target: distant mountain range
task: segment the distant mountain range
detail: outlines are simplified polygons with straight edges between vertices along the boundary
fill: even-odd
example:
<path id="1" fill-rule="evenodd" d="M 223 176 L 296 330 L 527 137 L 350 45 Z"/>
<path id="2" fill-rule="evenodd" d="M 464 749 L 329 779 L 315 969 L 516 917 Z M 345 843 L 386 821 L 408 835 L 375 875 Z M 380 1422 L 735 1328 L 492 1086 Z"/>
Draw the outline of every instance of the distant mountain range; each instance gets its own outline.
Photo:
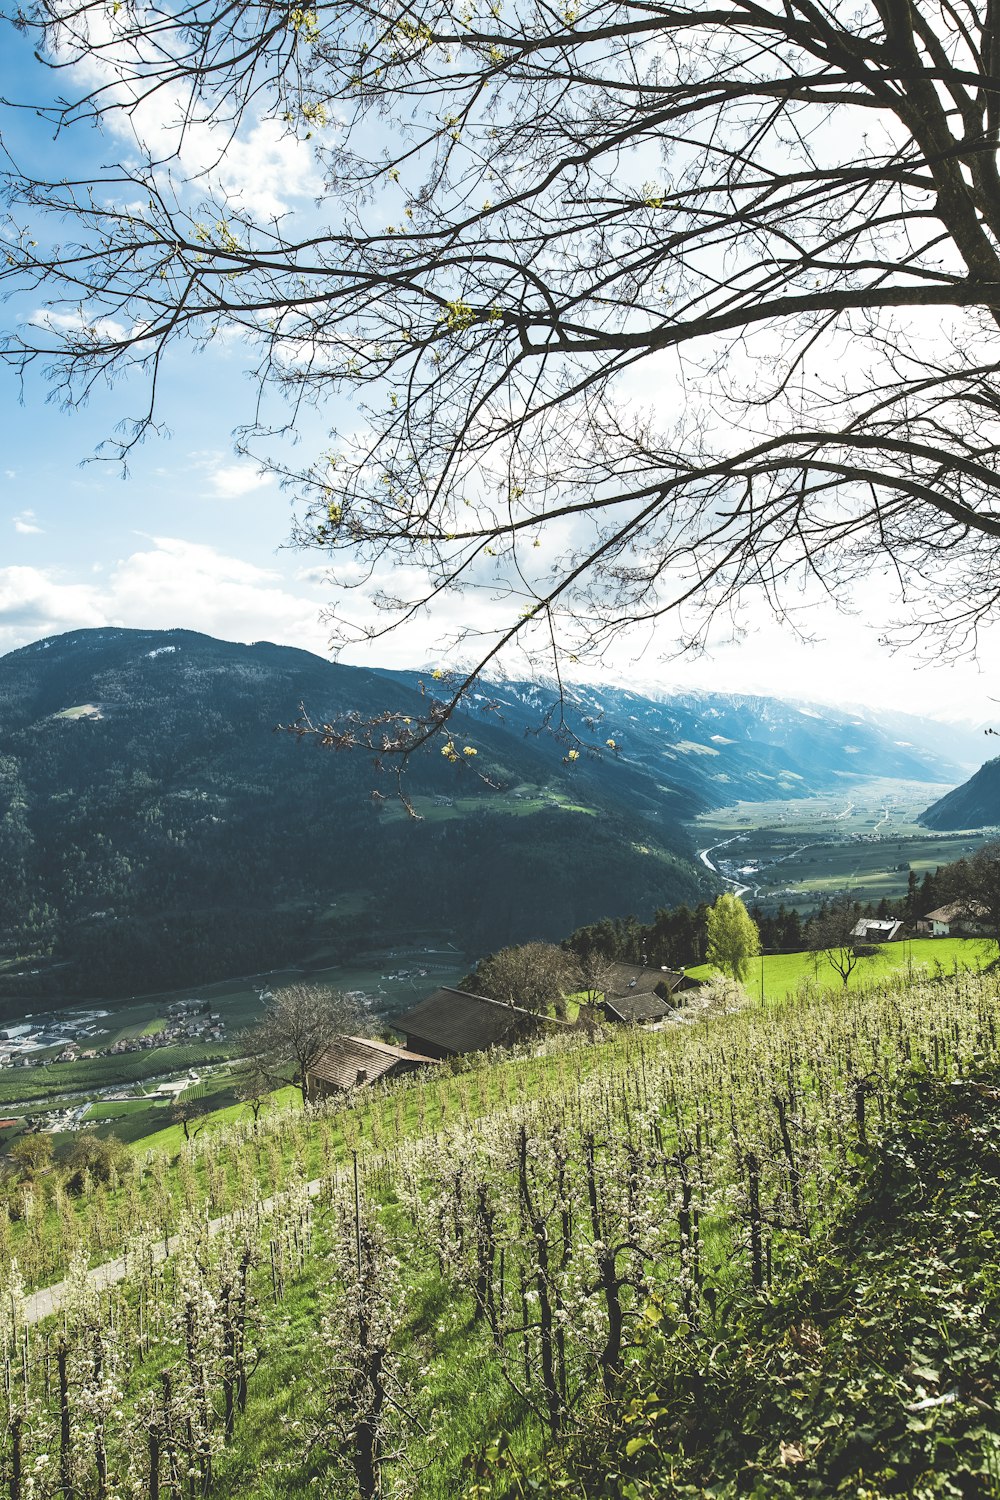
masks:
<path id="1" fill-rule="evenodd" d="M 562 713 L 567 729 L 600 748 L 613 738 L 617 752 L 600 775 L 629 790 L 634 806 L 648 811 L 668 809 L 681 820 L 740 799 L 752 801 L 805 796 L 830 789 L 831 784 L 882 778 L 940 783 L 958 780 L 978 763 L 981 732 L 900 714 L 849 711 L 749 695 L 689 693 L 654 699 L 624 688 L 571 686 L 566 693 Z M 465 715 L 503 726 L 511 735 L 533 738 L 555 698 L 554 690 L 535 683 L 502 681 L 485 685 L 471 696 Z M 397 672 L 384 674 L 411 688 L 426 679 L 415 673 Z"/>
<path id="2" fill-rule="evenodd" d="M 0 997 L 59 989 L 92 994 L 136 993 L 321 955 L 332 962 L 388 940 L 447 930 L 470 957 L 527 937 L 559 937 L 583 922 L 701 899 L 713 890 L 682 823 L 700 811 L 736 800 L 797 796 L 865 777 L 957 782 L 965 773 L 920 721 L 851 714 L 751 697 L 690 695 L 657 701 L 623 689 L 572 688 L 563 710 L 582 747 L 575 761 L 543 729 L 552 691 L 526 682 L 485 685 L 457 721 L 479 752 L 471 761 L 499 790 L 429 745 L 410 762 L 405 783 L 422 821 L 410 818 L 364 752 L 332 753 L 272 732 L 304 703 L 315 721 L 394 710 L 417 717 L 428 705 L 418 676 L 337 665 L 294 647 L 231 644 L 192 632 L 102 629 L 70 632 L 0 657 Z"/>

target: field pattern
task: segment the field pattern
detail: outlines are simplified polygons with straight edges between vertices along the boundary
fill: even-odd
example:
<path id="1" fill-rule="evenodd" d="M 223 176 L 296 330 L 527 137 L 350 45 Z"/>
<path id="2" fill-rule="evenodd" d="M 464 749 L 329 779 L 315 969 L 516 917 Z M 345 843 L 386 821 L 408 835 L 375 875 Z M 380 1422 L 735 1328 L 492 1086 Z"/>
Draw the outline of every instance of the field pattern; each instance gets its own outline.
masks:
<path id="1" fill-rule="evenodd" d="M 708 847 L 708 859 L 729 879 L 744 888 L 744 900 L 770 908 L 781 902 L 805 912 L 826 898 L 847 891 L 863 903 L 905 895 L 910 869 L 921 875 L 973 852 L 987 837 L 985 830 L 950 834 L 932 833 L 917 822 L 919 815 L 948 788 L 919 783 L 875 781 L 836 787 L 824 796 L 754 803 L 745 802 L 701 816 L 690 829 L 700 848 Z"/>

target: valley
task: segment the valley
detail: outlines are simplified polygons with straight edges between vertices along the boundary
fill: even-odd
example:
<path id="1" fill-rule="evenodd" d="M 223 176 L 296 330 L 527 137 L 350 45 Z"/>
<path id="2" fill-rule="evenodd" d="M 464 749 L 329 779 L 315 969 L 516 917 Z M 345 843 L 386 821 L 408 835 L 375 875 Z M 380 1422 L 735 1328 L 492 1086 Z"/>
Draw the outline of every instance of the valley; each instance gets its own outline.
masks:
<path id="1" fill-rule="evenodd" d="M 746 901 L 767 910 L 781 904 L 798 908 L 804 915 L 834 895 L 847 892 L 863 904 L 906 895 L 910 869 L 919 876 L 971 853 L 991 836 L 991 830 L 935 832 L 917 821 L 926 808 L 949 788 L 931 783 L 878 778 L 831 787 L 830 791 L 804 798 L 741 802 L 702 814 L 689 825 L 703 863 L 745 896 Z"/>
<path id="2" fill-rule="evenodd" d="M 267 988 L 304 979 L 363 994 L 384 1022 L 441 984 L 454 984 L 485 953 L 532 937 L 559 941 L 580 925 L 605 918 L 648 921 L 658 909 L 700 906 L 727 884 L 764 910 L 796 906 L 804 915 L 841 890 L 864 902 L 905 894 L 910 869 L 920 875 L 971 851 L 982 836 L 928 830 L 917 818 L 961 780 L 980 744 L 974 735 L 899 716 L 826 709 L 730 694 L 643 695 L 620 687 L 571 686 L 555 716 L 551 684 L 485 682 L 456 716 L 457 765 L 431 744 L 407 762 L 402 799 L 368 753 L 335 754 L 272 732 L 304 702 L 319 721 L 383 714 L 389 702 L 408 719 L 427 710 L 427 683 L 416 673 L 371 673 L 263 642 L 246 647 L 185 631 L 75 631 L 0 658 L 0 1027 L 33 1024 L 31 1045 L 6 1047 L 11 1065 L 0 1070 L 0 1147 L 31 1117 L 61 1138 L 92 1124 L 131 1143 L 172 1128 L 177 1095 L 198 1114 L 235 1107 L 242 1030 L 257 1017 Z M 66 1013 L 107 1012 L 84 1029 Z"/>
<path id="3" fill-rule="evenodd" d="M 804 919 L 831 896 L 877 905 L 977 849 L 991 831 L 935 831 L 922 821 L 965 777 L 973 744 L 902 721 L 729 695 L 646 698 L 626 690 L 572 689 L 556 732 L 540 685 L 506 683 L 407 764 L 396 795 L 369 754 L 332 755 L 273 732 L 293 697 L 338 714 L 424 711 L 421 686 L 403 675 L 345 672 L 287 648 L 234 646 L 188 632 L 84 632 L 0 659 L 0 1340 L 0 1479 L 11 1494 L 109 1500 L 108 1468 L 127 1500 L 198 1494 L 257 1500 L 357 1492 L 344 1461 L 360 1427 L 342 1416 L 374 1370 L 390 1369 L 401 1397 L 367 1491 L 432 1500 L 573 1492 L 578 1471 L 593 1495 L 698 1493 L 730 1463 L 723 1422 L 692 1426 L 684 1381 L 698 1381 L 699 1408 L 726 1409 L 727 1382 L 703 1377 L 719 1350 L 769 1349 L 762 1311 L 809 1273 L 839 1298 L 827 1245 L 849 1226 L 869 1158 L 907 1128 L 915 1077 L 949 1103 L 965 1088 L 956 1136 L 996 1095 L 996 941 L 959 935 L 856 945 L 847 977 Z M 489 1047 L 456 1029 L 508 996 L 436 993 L 489 980 L 476 962 L 508 944 L 543 972 L 564 976 L 534 1017 L 509 998 L 520 1027 Z M 390 1030 L 358 1043 L 332 990 L 361 999 L 378 1030 L 421 1002 L 453 1013 L 440 1053 L 396 1047 Z M 251 1030 L 279 991 L 306 985 L 301 1004 L 322 1009 L 320 1050 L 296 1072 L 289 1031 L 273 1034 L 253 1063 Z M 921 1411 L 962 1376 L 935 1344 L 917 1370 L 901 1355 L 886 1409 Z M 726 969 L 715 941 L 725 886 L 762 908 L 742 967 Z M 967 1226 L 962 1164 L 925 1239 Z M 838 1457 L 825 1425 L 811 1452 L 816 1493 L 856 1460 Z M 783 1481 L 789 1450 L 766 1422 L 756 1436 L 760 1472 Z M 693 1438 L 658 1464 L 658 1418 L 675 1405 Z M 871 1275 L 890 1301 L 911 1289 L 873 1253 Z M 958 1276 L 950 1295 L 962 1319 L 980 1304 Z M 917 1473 L 920 1443 L 881 1437 Z M 356 1331 L 378 1327 L 381 1343 L 363 1348 Z M 939 1420 L 962 1430 L 949 1396 Z"/>
<path id="4" fill-rule="evenodd" d="M 424 944 L 369 953 L 350 966 L 297 966 L 150 995 L 93 1002 L 85 1011 L 76 1006 L 26 1013 L 21 1020 L 45 1041 L 48 1030 L 59 1032 L 59 1040 L 49 1046 L 0 1041 L 0 1151 L 8 1148 L 26 1126 L 39 1127 L 55 1136 L 57 1149 L 75 1130 L 94 1126 L 129 1143 L 172 1128 L 178 1095 L 200 1115 L 237 1106 L 243 1031 L 260 1019 L 263 998 L 279 986 L 307 982 L 361 995 L 377 1020 L 389 1021 L 437 986 L 458 984 L 469 963 L 443 936 Z M 182 1015 L 197 1020 L 207 1007 L 216 1037 L 152 1045 Z M 69 1045 L 84 1054 L 71 1061 L 58 1061 Z"/>

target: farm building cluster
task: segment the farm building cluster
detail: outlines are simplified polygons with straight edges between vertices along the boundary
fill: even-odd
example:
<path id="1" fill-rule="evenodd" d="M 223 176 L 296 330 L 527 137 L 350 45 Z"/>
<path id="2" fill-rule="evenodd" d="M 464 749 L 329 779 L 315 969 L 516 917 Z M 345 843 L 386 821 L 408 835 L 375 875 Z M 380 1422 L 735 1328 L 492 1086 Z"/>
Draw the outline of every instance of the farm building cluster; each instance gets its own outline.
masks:
<path id="1" fill-rule="evenodd" d="M 605 988 L 592 1007 L 581 1007 L 581 1019 L 572 1023 L 482 995 L 449 987 L 440 988 L 390 1023 L 403 1039 L 403 1046 L 359 1036 L 337 1036 L 308 1070 L 310 1091 L 317 1097 L 338 1093 L 378 1080 L 398 1076 L 424 1066 L 433 1068 L 454 1057 L 518 1043 L 542 1031 L 556 1031 L 592 1021 L 599 1014 L 612 1023 L 655 1023 L 664 1021 L 676 1007 L 678 993 L 699 983 L 681 972 L 618 963 L 611 965 Z"/>

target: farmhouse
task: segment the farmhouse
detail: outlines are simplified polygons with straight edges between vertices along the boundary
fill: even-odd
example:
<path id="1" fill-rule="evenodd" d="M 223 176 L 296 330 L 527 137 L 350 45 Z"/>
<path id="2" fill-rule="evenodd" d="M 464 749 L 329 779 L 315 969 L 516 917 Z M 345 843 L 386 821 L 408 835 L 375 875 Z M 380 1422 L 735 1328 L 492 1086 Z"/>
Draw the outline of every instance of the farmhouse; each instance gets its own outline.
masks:
<path id="1" fill-rule="evenodd" d="M 313 1065 L 306 1071 L 307 1091 L 312 1098 L 341 1093 L 382 1078 L 394 1077 L 421 1067 L 439 1065 L 438 1059 L 369 1038 L 342 1036 L 333 1039 Z"/>
<path id="2" fill-rule="evenodd" d="M 671 1006 L 657 995 L 637 989 L 631 993 L 620 996 L 605 994 L 602 1009 L 607 1019 L 616 1023 L 635 1023 L 659 1021 L 671 1013 Z"/>
<path id="3" fill-rule="evenodd" d="M 684 974 L 665 967 L 659 968 L 616 962 L 610 966 L 607 995 L 623 995 L 639 993 L 656 994 L 665 999 L 684 983 Z"/>
<path id="4" fill-rule="evenodd" d="M 437 991 L 391 1023 L 404 1037 L 408 1052 L 439 1059 L 513 1043 L 534 1031 L 543 1023 L 552 1026 L 559 1025 L 520 1007 L 510 1006 L 487 997 L 445 987 Z"/>
<path id="5" fill-rule="evenodd" d="M 667 969 L 616 963 L 611 966 L 601 1006 L 605 1017 L 614 1023 L 631 1022 L 650 1022 L 662 1019 L 670 1012 L 672 995 L 684 984 L 684 974 Z"/>
<path id="6" fill-rule="evenodd" d="M 903 921 L 891 919 L 878 919 L 862 917 L 851 931 L 851 938 L 862 944 L 874 944 L 895 941 L 900 938 L 903 930 Z"/>
<path id="7" fill-rule="evenodd" d="M 988 934 L 987 911 L 980 903 L 973 901 L 954 903 L 938 908 L 922 917 L 917 922 L 917 931 L 934 936 L 978 936 Z"/>

